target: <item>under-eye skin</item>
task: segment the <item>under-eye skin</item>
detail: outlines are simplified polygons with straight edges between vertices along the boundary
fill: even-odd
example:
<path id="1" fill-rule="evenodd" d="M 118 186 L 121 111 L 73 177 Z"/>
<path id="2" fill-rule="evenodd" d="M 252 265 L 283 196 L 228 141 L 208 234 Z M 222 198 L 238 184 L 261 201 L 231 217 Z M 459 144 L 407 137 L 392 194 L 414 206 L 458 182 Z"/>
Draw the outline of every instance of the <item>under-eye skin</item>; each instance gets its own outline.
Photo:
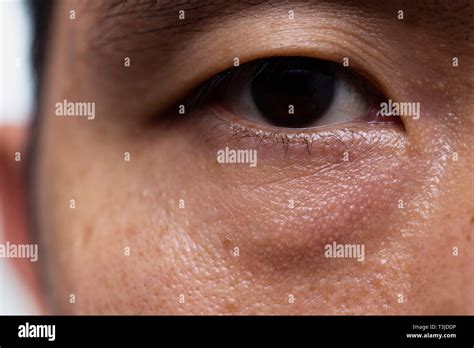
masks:
<path id="1" fill-rule="evenodd" d="M 218 124 L 228 126 L 234 133 L 234 138 L 249 137 L 260 138 L 259 144 L 265 140 L 281 141 L 290 145 L 296 140 L 306 144 L 321 139 L 324 132 L 328 130 L 366 127 L 381 126 L 400 127 L 399 119 L 392 117 L 382 117 L 378 115 L 378 109 L 381 102 L 385 101 L 384 95 L 361 76 L 350 69 L 336 63 L 307 57 L 273 57 L 256 60 L 228 70 L 216 75 L 204 83 L 187 100 L 187 106 L 191 113 L 212 113 L 219 120 Z"/>

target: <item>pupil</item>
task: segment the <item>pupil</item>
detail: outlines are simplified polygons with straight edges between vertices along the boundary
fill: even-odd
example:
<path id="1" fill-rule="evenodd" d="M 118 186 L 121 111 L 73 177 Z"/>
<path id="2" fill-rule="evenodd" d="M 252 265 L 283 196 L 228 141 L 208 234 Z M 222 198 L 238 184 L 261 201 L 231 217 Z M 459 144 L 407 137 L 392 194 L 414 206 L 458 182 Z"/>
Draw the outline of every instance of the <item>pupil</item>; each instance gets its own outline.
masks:
<path id="1" fill-rule="evenodd" d="M 333 65 L 329 62 L 303 57 L 295 58 L 274 58 L 265 62 L 251 83 L 251 94 L 255 104 L 265 119 L 274 126 L 292 128 L 302 128 L 308 126 L 324 114 L 330 105 L 334 96 L 335 88 L 335 82 Z"/>

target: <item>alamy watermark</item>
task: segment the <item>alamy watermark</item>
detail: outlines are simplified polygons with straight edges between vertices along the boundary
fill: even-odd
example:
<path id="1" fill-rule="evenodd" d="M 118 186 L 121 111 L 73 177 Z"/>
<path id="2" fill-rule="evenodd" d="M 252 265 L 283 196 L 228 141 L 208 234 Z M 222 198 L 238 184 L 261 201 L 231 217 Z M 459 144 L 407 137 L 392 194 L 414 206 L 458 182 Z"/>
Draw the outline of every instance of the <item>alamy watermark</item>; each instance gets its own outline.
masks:
<path id="1" fill-rule="evenodd" d="M 326 258 L 356 258 L 358 262 L 363 262 L 365 259 L 365 249 L 364 244 L 337 244 L 335 241 L 331 244 L 325 244 L 325 252 L 324 254 Z"/>
<path id="2" fill-rule="evenodd" d="M 413 117 L 413 119 L 418 120 L 420 117 L 421 107 L 419 102 L 395 102 L 390 99 L 387 100 L 389 101 L 380 103 L 380 110 L 378 111 L 378 115 L 385 116 L 396 116 Z"/>
<path id="3" fill-rule="evenodd" d="M 0 258 L 25 258 L 30 259 L 31 262 L 36 262 L 38 259 L 38 244 L 14 244 L 7 241 L 5 244 L 0 244 Z"/>
<path id="4" fill-rule="evenodd" d="M 55 341 L 56 326 L 53 324 L 42 324 L 44 325 L 36 324 L 31 324 L 27 321 L 25 324 L 19 325 L 18 330 L 18 338 L 45 338 L 49 341 Z"/>
<path id="5" fill-rule="evenodd" d="M 56 116 L 70 116 L 87 117 L 88 120 L 95 120 L 95 102 L 70 102 L 65 99 L 63 101 L 55 104 L 55 112 Z"/>
<path id="6" fill-rule="evenodd" d="M 244 163 L 248 164 L 252 167 L 256 167 L 257 163 L 257 150 L 245 149 L 230 149 L 229 147 L 225 147 L 225 149 L 221 149 L 217 151 L 217 162 L 222 164 L 227 163 L 233 164 L 240 163 L 238 164 Z"/>

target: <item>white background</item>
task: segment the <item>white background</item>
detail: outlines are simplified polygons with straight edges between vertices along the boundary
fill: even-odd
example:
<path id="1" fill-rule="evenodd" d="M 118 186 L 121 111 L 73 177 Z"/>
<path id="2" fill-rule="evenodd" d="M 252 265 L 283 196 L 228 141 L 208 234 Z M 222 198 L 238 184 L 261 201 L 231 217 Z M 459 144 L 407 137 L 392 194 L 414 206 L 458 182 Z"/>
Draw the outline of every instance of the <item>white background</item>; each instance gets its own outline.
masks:
<path id="1" fill-rule="evenodd" d="M 32 79 L 30 59 L 30 49 L 31 39 L 30 26 L 31 22 L 25 1 L 21 0 L 0 0 L 0 94 L 0 125 L 18 123 L 27 123 L 30 117 L 32 102 Z M 29 295 L 10 265 L 8 260 L 0 258 L 0 314 L 37 314 Z M 0 243 L 4 243 L 4 234 L 3 217 L 0 215 Z M 0 206 L 7 204 L 9 202 L 0 202 Z"/>

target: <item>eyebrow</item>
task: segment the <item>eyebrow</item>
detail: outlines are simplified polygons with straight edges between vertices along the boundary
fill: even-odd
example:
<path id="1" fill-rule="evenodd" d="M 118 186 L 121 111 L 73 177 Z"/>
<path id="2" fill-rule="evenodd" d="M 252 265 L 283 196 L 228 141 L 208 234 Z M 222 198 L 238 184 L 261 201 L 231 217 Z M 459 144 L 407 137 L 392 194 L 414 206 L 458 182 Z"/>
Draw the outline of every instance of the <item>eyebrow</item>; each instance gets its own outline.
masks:
<path id="1" fill-rule="evenodd" d="M 231 2 L 224 0 L 115 0 L 108 0 L 101 6 L 103 11 L 107 13 L 106 17 L 129 15 L 140 17 L 151 17 L 159 11 L 172 12 L 173 14 L 180 10 L 203 10 L 222 5 L 230 11 L 236 5 L 254 6 L 267 4 L 274 7 L 280 4 L 290 4 L 281 0 L 234 0 Z M 392 2 L 393 8 L 404 10 L 413 10 L 413 15 L 422 16 L 428 16 L 445 17 L 445 14 L 451 15 L 455 15 L 459 17 L 465 16 L 471 19 L 474 15 L 474 3 L 464 0 L 452 0 L 448 6 L 446 3 L 433 2 L 432 0 L 419 0 L 405 1 L 398 1 Z M 359 0 L 351 1 L 337 0 L 333 1 L 325 0 L 297 0 L 291 4 L 295 6 L 306 5 L 311 5 L 323 3 L 337 3 L 353 7 L 370 8 L 377 8 L 380 2 L 376 0 Z"/>
<path id="2" fill-rule="evenodd" d="M 136 52 L 153 51 L 158 47 L 168 53 L 181 50 L 187 42 L 191 40 L 194 35 L 213 30 L 228 28 L 228 18 L 248 17 L 253 15 L 248 10 L 264 14 L 268 9 L 277 8 L 279 4 L 286 4 L 281 0 L 139 0 L 114 0 L 104 1 L 97 6 L 93 0 L 88 0 L 92 3 L 87 7 L 87 11 L 95 17 L 95 22 L 89 30 L 89 42 L 93 50 L 98 53 L 109 51 L 115 52 L 132 50 Z M 295 8 L 301 8 L 302 3 L 298 1 L 291 5 Z M 184 11 L 185 19 L 180 21 L 179 17 L 180 11 Z"/>
<path id="3" fill-rule="evenodd" d="M 104 19 L 131 17 L 136 20 L 149 19 L 160 19 L 173 18 L 178 19 L 179 11 L 184 11 L 185 19 L 178 25 L 172 25 L 157 27 L 160 29 L 171 29 L 191 25 L 205 19 L 230 15 L 235 15 L 236 10 L 265 4 L 272 2 L 269 0 L 235 0 L 230 3 L 225 0 L 171 0 L 165 1 L 161 0 L 116 0 L 106 4 L 102 10 Z"/>
<path id="4" fill-rule="evenodd" d="M 291 3 L 281 0 L 130 0 L 108 0 L 102 2 L 96 9 L 99 14 L 100 19 L 106 23 L 112 21 L 125 22 L 138 21 L 144 28 L 128 33 L 139 35 L 157 32 L 198 32 L 211 21 L 217 19 L 224 19 L 228 16 L 237 16 L 245 10 L 252 8 L 276 8 L 280 6 L 294 7 L 294 9 L 309 8 L 319 5 L 325 5 L 337 8 L 349 8 L 362 10 L 369 14 L 383 14 L 385 19 L 389 12 L 395 21 L 397 10 L 405 10 L 405 20 L 399 24 L 418 27 L 422 25 L 434 27 L 441 34 L 460 41 L 465 40 L 472 40 L 471 35 L 474 30 L 472 23 L 474 15 L 474 3 L 462 0 L 453 0 L 450 4 L 434 2 L 428 0 L 398 1 L 387 3 L 371 0 L 348 1 L 340 0 L 331 1 L 325 0 L 317 0 L 295 1 Z M 184 11 L 185 20 L 178 20 L 179 11 Z M 122 35 L 116 38 L 126 38 Z"/>
<path id="5" fill-rule="evenodd" d="M 158 11 L 176 11 L 184 8 L 185 7 L 191 6 L 196 9 L 211 5 L 218 2 L 223 2 L 221 1 L 210 1 L 188 0 L 170 0 L 166 1 L 154 0 L 113 0 L 110 2 L 105 3 L 104 10 L 108 12 L 108 16 L 136 15 L 141 16 Z"/>

